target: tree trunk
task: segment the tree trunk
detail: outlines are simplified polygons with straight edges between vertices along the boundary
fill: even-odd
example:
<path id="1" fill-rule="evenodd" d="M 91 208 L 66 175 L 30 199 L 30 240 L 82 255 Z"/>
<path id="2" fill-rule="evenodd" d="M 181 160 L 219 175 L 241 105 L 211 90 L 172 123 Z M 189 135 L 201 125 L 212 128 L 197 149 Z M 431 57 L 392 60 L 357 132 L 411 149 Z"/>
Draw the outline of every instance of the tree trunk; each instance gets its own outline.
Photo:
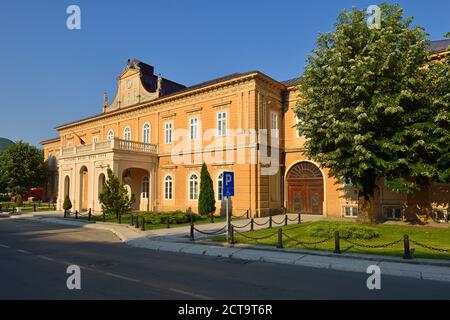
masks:
<path id="1" fill-rule="evenodd" d="M 358 221 L 360 222 L 371 223 L 375 223 L 376 221 L 376 217 L 374 203 L 374 196 L 372 195 L 360 195 L 359 198 L 358 213 L 359 211 L 358 217 Z"/>

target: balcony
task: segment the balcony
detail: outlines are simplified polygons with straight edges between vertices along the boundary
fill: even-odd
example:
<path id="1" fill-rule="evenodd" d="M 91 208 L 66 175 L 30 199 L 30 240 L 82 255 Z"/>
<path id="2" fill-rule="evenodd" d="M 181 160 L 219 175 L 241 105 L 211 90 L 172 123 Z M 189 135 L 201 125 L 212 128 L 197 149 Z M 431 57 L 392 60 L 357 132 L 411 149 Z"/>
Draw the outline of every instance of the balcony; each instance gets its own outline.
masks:
<path id="1" fill-rule="evenodd" d="M 158 154 L 158 149 L 157 145 L 138 142 L 134 141 L 130 141 L 114 138 L 114 139 L 96 143 L 77 146 L 73 146 L 65 148 L 61 148 L 60 153 L 61 157 L 82 156 L 97 153 L 110 152 L 116 151 L 133 152 L 153 154 Z"/>

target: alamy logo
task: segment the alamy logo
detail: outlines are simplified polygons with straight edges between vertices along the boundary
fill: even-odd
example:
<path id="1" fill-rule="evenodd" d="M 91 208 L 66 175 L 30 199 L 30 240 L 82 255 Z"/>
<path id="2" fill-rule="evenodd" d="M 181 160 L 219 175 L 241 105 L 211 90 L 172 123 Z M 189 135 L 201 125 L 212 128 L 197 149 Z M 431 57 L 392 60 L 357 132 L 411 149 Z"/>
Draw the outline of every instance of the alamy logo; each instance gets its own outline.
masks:
<path id="1" fill-rule="evenodd" d="M 369 29 L 381 29 L 381 22 L 382 18 L 381 13 L 381 8 L 376 5 L 372 5 L 370 6 L 369 6 L 366 12 L 368 16 L 367 21 L 367 25 Z"/>
<path id="2" fill-rule="evenodd" d="M 367 274 L 368 274 L 372 275 L 367 279 L 367 288 L 370 290 L 381 290 L 381 271 L 380 267 L 376 265 L 372 265 L 367 268 Z"/>
<path id="3" fill-rule="evenodd" d="M 81 10 L 79 6 L 77 5 L 71 5 L 67 7 L 66 13 L 70 16 L 67 18 L 66 25 L 69 30 L 80 30 L 81 28 Z"/>
<path id="4" fill-rule="evenodd" d="M 66 282 L 67 288 L 70 290 L 81 290 L 81 270 L 79 266 L 75 265 L 70 265 L 67 269 L 66 273 L 71 275 L 68 278 Z"/>

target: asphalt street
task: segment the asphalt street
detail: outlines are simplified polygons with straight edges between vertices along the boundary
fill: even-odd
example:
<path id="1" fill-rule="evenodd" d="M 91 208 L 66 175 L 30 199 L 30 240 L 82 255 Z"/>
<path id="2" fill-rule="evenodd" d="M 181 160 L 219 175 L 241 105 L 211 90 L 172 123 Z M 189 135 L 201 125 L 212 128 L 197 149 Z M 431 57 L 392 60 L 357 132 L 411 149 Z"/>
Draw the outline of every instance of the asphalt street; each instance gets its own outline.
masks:
<path id="1" fill-rule="evenodd" d="M 358 273 L 329 270 L 260 262 L 251 262 L 177 253 L 167 253 L 129 247 L 121 242 L 110 232 L 45 224 L 28 220 L 16 220 L 0 219 L 0 299 L 187 299 L 266 300 L 287 299 L 291 300 L 308 299 L 450 299 L 450 283 L 389 276 L 382 276 L 382 289 L 373 291 L 367 289 L 366 282 L 369 275 Z M 65 284 L 69 276 L 66 272 L 69 265 L 78 265 L 81 269 L 81 290 L 69 290 Z"/>

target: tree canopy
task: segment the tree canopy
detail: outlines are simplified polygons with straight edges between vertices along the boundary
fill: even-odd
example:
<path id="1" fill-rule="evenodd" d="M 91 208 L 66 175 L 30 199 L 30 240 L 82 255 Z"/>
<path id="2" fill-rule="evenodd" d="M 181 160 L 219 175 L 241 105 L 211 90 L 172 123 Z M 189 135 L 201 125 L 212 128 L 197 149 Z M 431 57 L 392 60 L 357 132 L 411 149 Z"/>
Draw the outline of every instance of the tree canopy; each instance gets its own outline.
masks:
<path id="1" fill-rule="evenodd" d="M 360 210 L 371 217 L 371 201 L 379 178 L 385 177 L 389 187 L 395 191 L 412 192 L 431 181 L 448 177 L 449 159 L 449 75 L 448 65 L 432 63 L 428 68 L 427 35 L 422 27 L 412 25 L 412 18 L 404 18 L 402 9 L 397 5 L 380 4 L 382 14 L 381 29 L 375 29 L 367 27 L 367 16 L 365 10 L 354 9 L 340 13 L 333 31 L 319 34 L 316 48 L 311 54 L 299 87 L 301 98 L 295 112 L 299 120 L 298 131 L 306 138 L 305 153 L 311 158 L 330 169 L 330 175 L 340 180 L 350 178 L 360 194 Z"/>
<path id="2" fill-rule="evenodd" d="M 125 213 L 130 211 L 131 206 L 135 201 L 135 195 L 133 194 L 129 195 L 127 189 L 124 184 L 120 183 L 119 178 L 116 176 L 114 174 L 110 168 L 108 168 L 107 173 L 107 180 L 104 185 L 102 192 L 99 195 L 99 200 L 102 206 L 102 209 L 105 214 L 114 214 L 118 218 Z"/>
<path id="3" fill-rule="evenodd" d="M 21 141 L 8 147 L 0 156 L 0 187 L 5 190 L 0 190 L 0 192 L 9 192 L 16 195 L 26 193 L 29 189 L 37 187 L 43 187 L 47 180 L 47 167 L 44 158 L 43 151 L 27 143 Z"/>

